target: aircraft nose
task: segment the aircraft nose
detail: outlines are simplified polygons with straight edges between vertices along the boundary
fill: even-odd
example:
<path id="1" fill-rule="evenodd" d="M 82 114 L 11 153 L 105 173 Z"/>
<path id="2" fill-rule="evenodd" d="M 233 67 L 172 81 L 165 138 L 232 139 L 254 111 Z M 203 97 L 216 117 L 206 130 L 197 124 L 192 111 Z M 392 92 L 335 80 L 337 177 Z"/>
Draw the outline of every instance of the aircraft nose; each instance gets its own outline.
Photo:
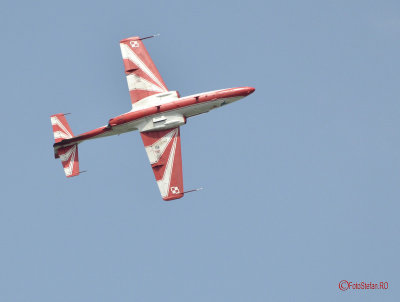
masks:
<path id="1" fill-rule="evenodd" d="M 248 95 L 249 95 L 255 91 L 255 88 L 251 87 L 248 87 L 247 90 Z"/>

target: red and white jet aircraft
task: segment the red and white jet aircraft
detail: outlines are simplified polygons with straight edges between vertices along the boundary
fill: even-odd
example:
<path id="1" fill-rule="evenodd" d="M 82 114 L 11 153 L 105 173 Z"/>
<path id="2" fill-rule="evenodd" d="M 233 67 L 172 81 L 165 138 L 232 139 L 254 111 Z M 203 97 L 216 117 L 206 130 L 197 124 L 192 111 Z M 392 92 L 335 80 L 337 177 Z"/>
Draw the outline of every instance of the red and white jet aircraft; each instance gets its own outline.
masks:
<path id="1" fill-rule="evenodd" d="M 132 105 L 132 110 L 109 120 L 107 125 L 79 135 L 75 136 L 67 122 L 64 114 L 57 114 L 50 116 L 55 140 L 54 148 L 55 158 L 60 158 L 67 178 L 79 175 L 78 144 L 86 140 L 115 135 L 135 130 L 139 130 L 162 197 L 166 201 L 180 198 L 184 196 L 180 136 L 180 126 L 186 124 L 187 118 L 207 112 L 211 110 L 236 101 L 256 91 L 251 87 L 232 88 L 207 92 L 181 97 L 177 91 L 169 91 L 145 47 L 142 41 L 147 38 L 133 37 L 122 40 L 120 44 Z"/>

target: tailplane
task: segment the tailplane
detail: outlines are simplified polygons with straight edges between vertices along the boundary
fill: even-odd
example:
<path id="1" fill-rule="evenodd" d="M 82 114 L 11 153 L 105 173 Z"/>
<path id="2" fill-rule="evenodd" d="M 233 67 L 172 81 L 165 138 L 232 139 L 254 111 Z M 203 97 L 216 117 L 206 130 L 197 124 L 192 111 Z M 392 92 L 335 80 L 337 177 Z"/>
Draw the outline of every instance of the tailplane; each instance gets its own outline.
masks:
<path id="1" fill-rule="evenodd" d="M 55 158 L 60 158 L 64 169 L 64 171 L 67 177 L 71 177 L 76 176 L 80 174 L 79 169 L 78 147 L 77 143 L 72 145 L 62 146 L 62 144 L 56 144 L 66 140 L 70 139 L 74 137 L 73 133 L 65 117 L 65 114 L 56 114 L 51 116 L 51 121 L 55 142 L 54 148 Z"/>
<path id="2" fill-rule="evenodd" d="M 71 138 L 74 136 L 70 127 L 65 117 L 65 114 L 56 114 L 51 116 L 51 124 L 52 124 L 55 143 L 57 143 L 65 139 Z"/>
<path id="3" fill-rule="evenodd" d="M 76 176 L 80 174 L 79 169 L 78 147 L 78 144 L 76 144 L 66 147 L 62 147 L 57 150 L 59 156 L 61 160 L 64 170 L 65 174 L 67 177 L 71 177 Z"/>

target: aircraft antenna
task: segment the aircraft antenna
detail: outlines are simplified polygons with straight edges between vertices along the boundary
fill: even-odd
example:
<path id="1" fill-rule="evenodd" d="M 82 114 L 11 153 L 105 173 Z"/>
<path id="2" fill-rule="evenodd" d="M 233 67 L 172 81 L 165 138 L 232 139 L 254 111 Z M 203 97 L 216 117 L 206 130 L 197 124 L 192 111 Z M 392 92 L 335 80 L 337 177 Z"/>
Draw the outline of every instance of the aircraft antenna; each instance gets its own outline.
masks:
<path id="1" fill-rule="evenodd" d="M 156 37 L 161 35 L 159 34 L 156 34 L 142 38 L 138 39 L 141 40 L 147 39 L 151 38 Z"/>
<path id="2" fill-rule="evenodd" d="M 185 190 L 184 195 L 185 193 L 189 193 L 197 191 L 203 190 L 202 186 L 201 188 L 194 189 L 186 191 Z"/>

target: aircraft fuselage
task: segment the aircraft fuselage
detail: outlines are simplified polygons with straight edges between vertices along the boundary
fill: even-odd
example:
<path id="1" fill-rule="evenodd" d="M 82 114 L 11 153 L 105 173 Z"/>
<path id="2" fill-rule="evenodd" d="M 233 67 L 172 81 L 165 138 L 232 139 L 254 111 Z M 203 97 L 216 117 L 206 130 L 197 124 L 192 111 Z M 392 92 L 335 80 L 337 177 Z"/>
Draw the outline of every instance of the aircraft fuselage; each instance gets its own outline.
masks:
<path id="1" fill-rule="evenodd" d="M 108 136 L 121 134 L 127 132 L 137 130 L 142 132 L 167 129 L 179 126 L 185 124 L 187 118 L 204 113 L 208 112 L 213 109 L 229 104 L 245 97 L 254 92 L 255 89 L 251 87 L 239 87 L 200 93 L 184 97 L 180 97 L 176 91 L 170 91 L 166 93 L 161 93 L 142 100 L 134 104 L 131 111 L 110 119 L 107 126 L 100 127 L 59 143 L 55 143 L 55 147 L 60 146 L 67 146 L 87 140 Z"/>

